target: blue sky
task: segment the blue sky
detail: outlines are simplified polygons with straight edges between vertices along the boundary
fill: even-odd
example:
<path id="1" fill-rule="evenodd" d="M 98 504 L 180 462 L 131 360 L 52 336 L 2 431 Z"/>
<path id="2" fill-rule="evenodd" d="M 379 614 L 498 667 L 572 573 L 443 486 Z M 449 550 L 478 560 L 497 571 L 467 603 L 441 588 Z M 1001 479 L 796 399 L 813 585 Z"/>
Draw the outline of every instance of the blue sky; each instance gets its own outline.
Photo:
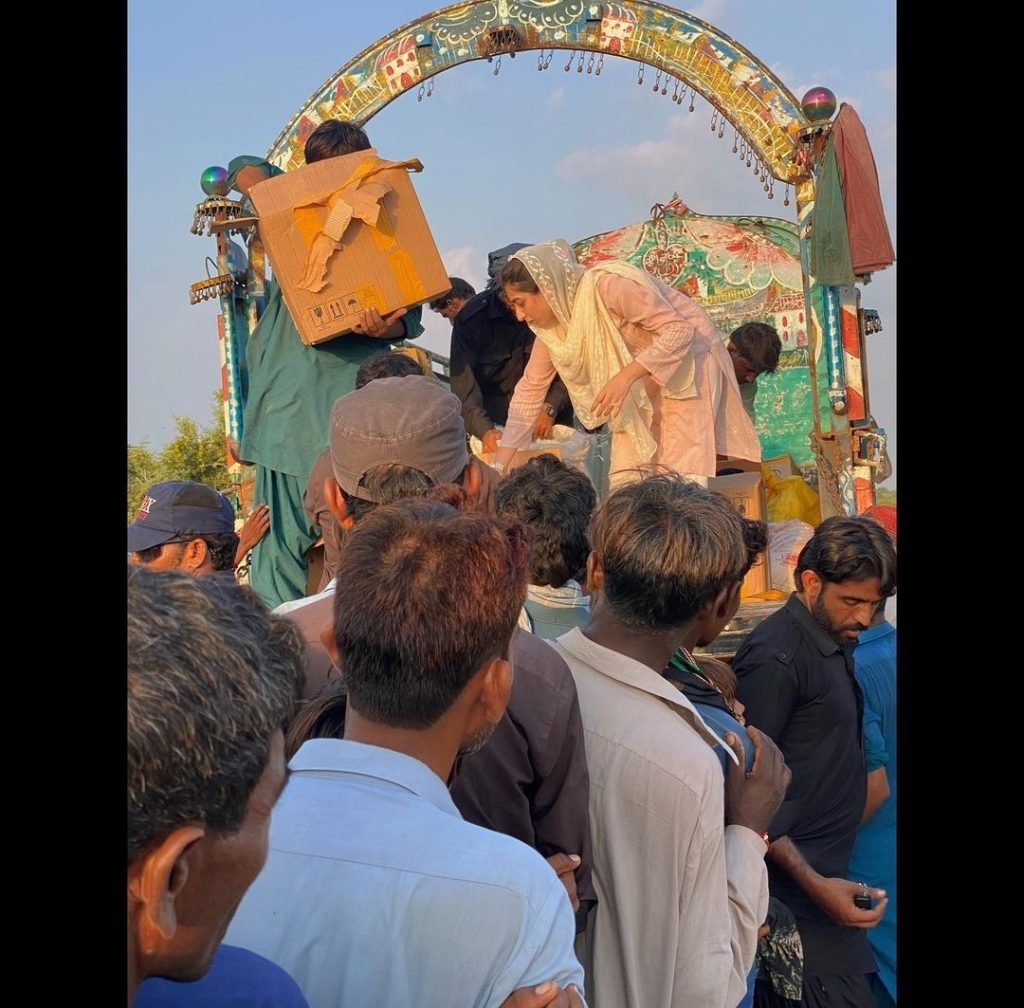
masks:
<path id="1" fill-rule="evenodd" d="M 205 258 L 216 254 L 214 240 L 189 233 L 203 169 L 244 153 L 263 154 L 292 116 L 324 81 L 376 39 L 436 9 L 426 0 L 304 0 L 300 3 L 224 0 L 218 2 L 129 0 L 129 170 L 128 437 L 158 449 L 173 435 L 175 414 L 207 422 L 220 381 L 215 302 L 189 305 L 189 284 L 206 276 Z M 538 72 L 536 52 L 503 57 L 498 77 L 485 61 L 463 65 L 434 78 L 434 94 L 418 103 L 415 91 L 402 95 L 370 120 L 366 129 L 376 147 L 389 158 L 420 157 L 426 170 L 413 179 L 448 271 L 482 287 L 487 251 L 512 241 L 535 242 L 561 236 L 571 241 L 646 218 L 653 203 L 667 202 L 675 191 L 697 213 L 768 214 L 795 220 L 795 201 L 783 208 L 779 183 L 772 202 L 731 150 L 731 130 L 720 141 L 710 132 L 711 107 L 698 96 L 694 113 L 651 90 L 652 72 L 637 86 L 637 63 L 607 56 L 601 77 L 562 71 L 568 54 L 556 52 L 547 71 Z M 823 83 L 858 111 L 873 146 L 888 223 L 897 252 L 895 168 L 896 103 L 895 0 L 764 2 L 760 0 L 711 0 L 680 8 L 705 19 L 767 64 L 799 99 L 808 88 Z M 896 462 L 896 270 L 892 265 L 862 290 L 862 305 L 880 310 L 884 331 L 868 338 L 871 412 L 890 435 L 890 453 Z M 425 308 L 423 345 L 447 354 L 450 324 Z"/>

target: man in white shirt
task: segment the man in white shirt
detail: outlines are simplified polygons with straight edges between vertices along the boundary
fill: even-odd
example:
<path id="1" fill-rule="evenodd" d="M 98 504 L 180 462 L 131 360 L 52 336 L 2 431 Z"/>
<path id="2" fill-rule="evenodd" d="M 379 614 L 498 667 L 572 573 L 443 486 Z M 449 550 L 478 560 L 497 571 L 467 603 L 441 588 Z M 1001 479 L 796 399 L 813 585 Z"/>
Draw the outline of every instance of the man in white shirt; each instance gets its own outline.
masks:
<path id="1" fill-rule="evenodd" d="M 292 757 L 290 786 L 274 813 L 268 861 L 234 918 L 227 940 L 263 955 L 290 971 L 315 1008 L 332 1005 L 498 1006 L 516 989 L 546 983 L 583 988 L 583 974 L 572 950 L 576 923 L 561 880 L 537 852 L 512 838 L 463 821 L 446 788 L 457 754 L 469 755 L 484 745 L 504 713 L 511 688 L 510 641 L 526 590 L 527 550 L 524 528 L 427 500 L 406 500 L 365 515 L 349 534 L 340 558 L 335 593 L 334 637 L 344 669 L 348 698 L 343 739 L 312 738 Z"/>
<path id="2" fill-rule="evenodd" d="M 684 696 L 660 675 L 695 619 L 720 603 L 747 562 L 740 515 L 725 498 L 673 474 L 651 476 L 618 489 L 597 511 L 591 524 L 587 582 L 591 592 L 591 620 L 552 642 L 571 668 L 579 695 L 591 785 L 590 801 L 597 907 L 582 954 L 591 1004 L 599 1008 L 733 1008 L 743 996 L 768 898 L 766 869 L 767 829 L 788 787 L 789 772 L 775 744 L 748 725 L 756 754 L 752 771 L 744 775 L 741 740 L 730 732 L 723 741 L 733 759 L 724 781 L 713 746 L 722 742 Z"/>

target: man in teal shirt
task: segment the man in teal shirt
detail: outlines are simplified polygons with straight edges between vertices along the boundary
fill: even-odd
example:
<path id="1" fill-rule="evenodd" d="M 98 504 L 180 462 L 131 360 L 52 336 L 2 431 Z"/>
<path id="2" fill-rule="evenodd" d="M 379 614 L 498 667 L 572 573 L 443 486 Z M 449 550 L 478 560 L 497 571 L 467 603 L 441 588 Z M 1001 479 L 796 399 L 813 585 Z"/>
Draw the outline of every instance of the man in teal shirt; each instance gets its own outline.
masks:
<path id="1" fill-rule="evenodd" d="M 417 338 L 423 331 L 420 306 L 382 316 L 370 309 L 353 331 L 319 345 L 304 345 L 282 298 L 277 280 L 268 282 L 266 307 L 247 343 L 248 396 L 244 405 L 240 453 L 243 461 L 255 464 L 254 500 L 269 505 L 271 524 L 267 535 L 253 550 L 249 575 L 250 585 L 270 608 L 307 595 L 308 553 L 319 537 L 303 508 L 303 495 L 315 458 L 328 447 L 328 423 L 335 399 L 355 389 L 355 376 L 361 363 L 391 342 Z M 329 120 L 313 130 L 305 144 L 306 164 L 370 148 L 364 130 L 342 120 Z M 280 171 L 261 159 L 245 156 L 234 159 L 229 166 L 230 184 L 241 192 Z"/>
<path id="2" fill-rule="evenodd" d="M 855 676 L 864 696 L 863 730 L 868 787 L 865 815 L 857 835 L 849 864 L 848 876 L 886 890 L 888 901 L 887 911 L 876 927 L 868 931 L 868 938 L 876 957 L 879 972 L 872 977 L 873 992 L 879 1008 L 891 1008 L 897 1004 L 896 946 L 897 912 L 896 837 L 897 826 L 896 791 L 896 700 L 897 678 L 896 664 L 897 630 L 885 617 L 884 601 L 869 628 L 860 634 L 854 653 Z"/>

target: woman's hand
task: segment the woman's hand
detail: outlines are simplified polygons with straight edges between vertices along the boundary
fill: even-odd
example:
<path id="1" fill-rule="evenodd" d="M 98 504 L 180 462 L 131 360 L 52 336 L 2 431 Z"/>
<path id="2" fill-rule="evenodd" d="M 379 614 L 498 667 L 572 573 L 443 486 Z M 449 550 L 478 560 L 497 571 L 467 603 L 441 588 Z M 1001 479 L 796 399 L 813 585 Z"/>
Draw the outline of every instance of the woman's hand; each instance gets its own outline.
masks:
<path id="1" fill-rule="evenodd" d="M 627 394 L 636 381 L 649 374 L 648 370 L 638 363 L 634 361 L 621 370 L 608 381 L 595 398 L 591 408 L 592 413 L 598 417 L 610 416 L 617 417 Z"/>

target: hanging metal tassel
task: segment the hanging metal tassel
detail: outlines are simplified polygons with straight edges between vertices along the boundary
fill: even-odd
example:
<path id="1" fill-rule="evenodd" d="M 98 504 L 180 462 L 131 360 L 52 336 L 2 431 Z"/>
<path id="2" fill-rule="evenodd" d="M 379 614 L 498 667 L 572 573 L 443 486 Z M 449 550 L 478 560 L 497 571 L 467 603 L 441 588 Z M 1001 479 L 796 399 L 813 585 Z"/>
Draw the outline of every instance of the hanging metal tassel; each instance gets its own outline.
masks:
<path id="1" fill-rule="evenodd" d="M 738 149 L 738 139 L 739 135 L 738 132 L 734 132 L 734 142 L 730 152 L 736 154 Z"/>
<path id="2" fill-rule="evenodd" d="M 790 187 L 788 183 L 786 183 L 784 194 L 784 206 L 789 206 L 790 202 L 789 193 Z"/>
<path id="3" fill-rule="evenodd" d="M 715 133 L 717 130 L 718 112 L 717 109 L 713 112 L 711 119 L 711 132 Z"/>
<path id="4" fill-rule="evenodd" d="M 594 54 L 591 52 L 587 65 L 587 74 L 591 74 L 593 71 L 595 60 Z"/>
<path id="5" fill-rule="evenodd" d="M 771 201 L 774 197 L 773 186 L 774 188 L 774 177 L 769 182 L 768 197 Z"/>
<path id="6" fill-rule="evenodd" d="M 604 58 L 604 53 L 602 52 L 599 56 L 597 64 L 595 71 L 595 75 L 600 75 L 602 71 Z"/>
<path id="7" fill-rule="evenodd" d="M 569 58 L 566 64 L 563 68 L 565 72 L 570 72 L 574 57 L 574 55 L 570 50 Z"/>
<path id="8" fill-rule="evenodd" d="M 541 49 L 538 56 L 537 66 L 537 70 L 541 72 L 544 68 L 544 51 L 545 50 Z"/>
<path id="9" fill-rule="evenodd" d="M 644 64 L 641 63 L 638 71 L 637 82 L 638 85 L 642 85 L 643 81 L 644 73 Z"/>
<path id="10" fill-rule="evenodd" d="M 582 73 L 584 66 L 584 56 L 581 52 L 578 59 L 577 68 L 577 73 Z"/>
<path id="11" fill-rule="evenodd" d="M 501 60 L 501 54 L 499 54 L 493 72 L 493 76 L 497 76 L 500 72 Z"/>
<path id="12" fill-rule="evenodd" d="M 662 70 L 659 68 L 656 73 L 656 76 L 652 91 L 656 93 L 660 89 L 661 83 Z"/>
<path id="13" fill-rule="evenodd" d="M 690 95 L 689 112 L 693 112 L 695 109 L 694 101 L 695 97 L 695 89 L 691 87 L 690 91 Z"/>
<path id="14" fill-rule="evenodd" d="M 426 97 L 431 97 L 434 91 L 434 78 L 432 77 L 429 81 L 427 86 Z"/>
<path id="15" fill-rule="evenodd" d="M 417 102 L 421 102 L 423 98 L 425 91 L 425 85 L 421 84 L 418 90 L 417 95 Z"/>

